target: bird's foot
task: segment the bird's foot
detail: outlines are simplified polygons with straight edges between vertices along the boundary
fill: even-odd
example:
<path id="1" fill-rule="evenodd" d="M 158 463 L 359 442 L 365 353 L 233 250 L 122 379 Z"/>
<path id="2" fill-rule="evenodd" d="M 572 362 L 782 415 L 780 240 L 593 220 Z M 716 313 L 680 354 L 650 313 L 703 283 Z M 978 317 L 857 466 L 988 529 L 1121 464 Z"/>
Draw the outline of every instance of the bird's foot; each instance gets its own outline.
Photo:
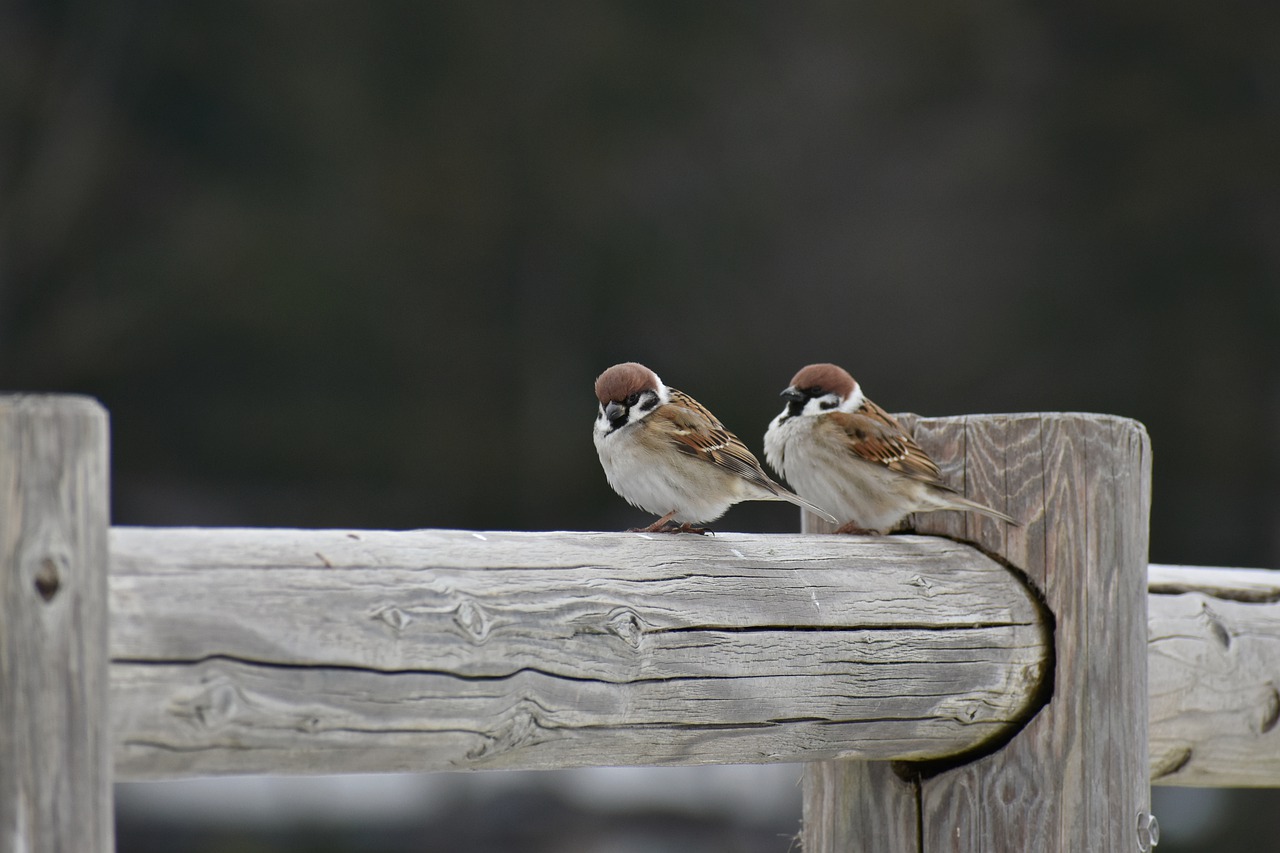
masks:
<path id="1" fill-rule="evenodd" d="M 657 520 L 646 528 L 632 528 L 627 532 L 640 533 L 686 533 L 704 535 L 714 533 L 707 528 L 693 526 L 690 522 L 685 522 L 677 525 L 671 522 L 677 511 L 672 511 Z"/>
<path id="2" fill-rule="evenodd" d="M 833 533 L 840 534 L 863 535 L 880 535 L 879 531 L 861 527 L 850 521 L 837 528 Z"/>

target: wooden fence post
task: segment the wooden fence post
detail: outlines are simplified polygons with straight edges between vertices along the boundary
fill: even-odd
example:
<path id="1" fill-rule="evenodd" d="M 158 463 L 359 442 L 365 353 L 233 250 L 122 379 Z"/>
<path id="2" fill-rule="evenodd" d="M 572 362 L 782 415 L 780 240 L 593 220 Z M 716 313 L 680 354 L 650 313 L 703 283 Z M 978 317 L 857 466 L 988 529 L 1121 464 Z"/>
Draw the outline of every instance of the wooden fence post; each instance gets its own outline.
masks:
<path id="1" fill-rule="evenodd" d="M 107 711 L 108 444 L 106 412 L 95 402 L 84 397 L 57 396 L 0 396 L 0 853 L 110 853 L 114 846 L 111 792 L 110 720 Z"/>
<path id="2" fill-rule="evenodd" d="M 1137 422 L 1105 415 L 1029 414 L 915 420 L 915 435 L 959 490 L 1024 522 L 1020 529 L 971 514 L 944 513 L 916 516 L 916 532 L 948 535 L 971 541 L 1026 572 L 1056 618 L 1053 697 L 1012 741 L 988 755 L 948 770 L 820 761 L 806 768 L 804 850 L 808 853 L 856 851 L 999 853 L 1150 850 L 1146 587 L 1150 452 L 1146 431 Z M 821 529 L 806 518 L 806 529 Z"/>

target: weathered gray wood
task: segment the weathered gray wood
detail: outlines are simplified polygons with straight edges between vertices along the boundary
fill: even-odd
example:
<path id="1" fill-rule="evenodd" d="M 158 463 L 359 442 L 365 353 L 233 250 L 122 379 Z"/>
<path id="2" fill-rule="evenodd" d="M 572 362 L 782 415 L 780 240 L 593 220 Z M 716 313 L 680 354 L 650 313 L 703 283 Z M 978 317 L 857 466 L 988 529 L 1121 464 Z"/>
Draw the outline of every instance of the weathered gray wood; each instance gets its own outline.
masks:
<path id="1" fill-rule="evenodd" d="M 811 761 L 804 765 L 803 789 L 802 851 L 916 851 L 918 847 L 919 825 L 919 780 L 900 777 L 889 761 Z"/>
<path id="2" fill-rule="evenodd" d="M 1036 414 L 914 420 L 915 435 L 960 491 L 1025 521 L 1017 529 L 974 514 L 936 513 L 916 517 L 916 531 L 962 537 L 975 542 L 1025 571 L 1057 617 L 1055 695 L 1010 743 L 990 755 L 954 769 L 919 778 L 918 841 L 904 847 L 900 819 L 884 820 L 911 805 L 905 786 L 849 784 L 835 791 L 830 780 L 861 780 L 859 773 L 811 767 L 806 777 L 807 814 L 822 827 L 805 826 L 806 853 L 849 850 L 1062 851 L 1135 849 L 1137 816 L 1150 808 L 1147 778 L 1146 588 L 1145 583 L 1150 454 L 1145 431 L 1135 422 L 1105 416 Z M 850 814 L 876 817 L 851 821 Z"/>
<path id="3" fill-rule="evenodd" d="M 1268 604 L 1280 601 L 1280 570 L 1151 564 L 1148 568 L 1148 592 L 1154 596 L 1173 596 L 1185 594 L 1198 594 L 1233 601 Z"/>
<path id="4" fill-rule="evenodd" d="M 107 539 L 108 517 L 107 429 L 105 412 L 91 399 L 66 396 L 0 396 L 0 853 L 100 853 L 113 850 L 109 721 L 107 710 Z"/>
<path id="5" fill-rule="evenodd" d="M 890 761 L 842 760 L 808 760 L 803 766 L 802 850 L 829 853 L 837 851 L 914 851 L 917 846 L 919 823 L 919 785 L 917 780 L 904 780 L 894 769 Z M 801 530 L 807 534 L 829 534 L 837 526 L 809 512 L 801 511 Z M 910 429 L 915 423 L 914 415 L 902 423 Z"/>
<path id="6" fill-rule="evenodd" d="M 1212 569 L 1152 565 L 1149 573 L 1150 603 L 1149 638 L 1151 778 L 1156 785 L 1280 787 L 1280 623 L 1280 572 L 1260 570 Z"/>
<path id="7" fill-rule="evenodd" d="M 1019 579 L 975 550 L 938 538 L 897 537 L 886 543 L 836 537 L 715 535 L 711 537 L 622 534 L 130 529 L 112 530 L 112 703 L 119 779 L 234 773 L 289 773 L 789 761 L 819 757 L 918 758 L 949 754 L 999 736 L 1020 716 L 1045 666 L 1046 645 L 1037 604 Z"/>

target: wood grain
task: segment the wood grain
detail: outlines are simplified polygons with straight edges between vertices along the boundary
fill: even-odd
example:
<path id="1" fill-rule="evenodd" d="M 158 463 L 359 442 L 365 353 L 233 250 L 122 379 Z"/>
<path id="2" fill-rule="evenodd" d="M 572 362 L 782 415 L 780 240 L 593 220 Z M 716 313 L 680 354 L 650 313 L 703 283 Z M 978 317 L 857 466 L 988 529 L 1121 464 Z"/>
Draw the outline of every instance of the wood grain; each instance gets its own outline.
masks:
<path id="1" fill-rule="evenodd" d="M 850 851 L 914 851 L 918 850 L 919 822 L 919 781 L 899 777 L 889 761 L 810 761 L 805 766 L 801 849 L 806 853 L 830 853 Z"/>
<path id="2" fill-rule="evenodd" d="M 109 720 L 107 712 L 107 536 L 108 516 L 107 425 L 105 413 L 92 399 L 66 396 L 0 396 L 0 853 L 109 853 L 113 848 Z"/>
<path id="3" fill-rule="evenodd" d="M 971 548 L 936 538 L 896 537 L 882 543 L 839 537 L 717 535 L 712 537 L 619 534 L 130 529 L 112 530 L 112 703 L 119 779 L 234 773 L 317 773 L 477 768 L 540 768 L 611 764 L 751 763 L 823 757 L 918 758 L 954 753 L 1001 735 L 1019 715 L 1045 666 L 1046 645 L 1035 600 L 1007 569 Z"/>
<path id="4" fill-rule="evenodd" d="M 1280 641 L 1280 573 L 1265 570 L 1211 569 L 1152 565 L 1149 576 L 1150 596 L 1149 643 L 1151 705 L 1150 718 L 1151 777 L 1154 784 L 1211 787 L 1280 787 Z"/>
<path id="5" fill-rule="evenodd" d="M 806 838 L 827 838 L 809 850 L 902 849 L 972 851 L 1056 851 L 1133 849 L 1137 814 L 1149 808 L 1146 770 L 1145 579 L 1150 457 L 1145 431 L 1133 421 L 1098 415 L 1033 414 L 913 420 L 916 439 L 938 462 L 948 480 L 967 496 L 1001 510 L 1024 522 L 1017 528 L 975 514 L 933 513 L 915 517 L 915 530 L 970 540 L 1021 569 L 1044 596 L 1055 617 L 1053 698 L 1004 748 L 962 766 L 938 772 L 936 766 L 919 767 L 919 846 L 902 847 L 893 839 L 881 844 L 877 825 L 856 825 L 846 814 L 897 814 L 904 806 L 904 793 L 889 786 L 849 785 L 843 794 L 833 791 L 830 780 L 860 777 L 826 770 L 809 772 L 805 796 L 841 804 L 845 815 L 825 813 L 815 799 L 808 813 L 830 827 L 806 832 Z"/>

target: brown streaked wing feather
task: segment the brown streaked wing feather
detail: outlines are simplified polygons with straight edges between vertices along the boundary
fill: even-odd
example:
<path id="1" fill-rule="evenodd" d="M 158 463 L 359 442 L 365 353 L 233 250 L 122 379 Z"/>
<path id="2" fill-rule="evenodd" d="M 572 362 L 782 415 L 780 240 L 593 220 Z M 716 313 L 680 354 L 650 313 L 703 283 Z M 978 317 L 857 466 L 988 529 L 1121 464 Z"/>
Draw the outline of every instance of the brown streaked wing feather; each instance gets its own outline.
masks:
<path id="1" fill-rule="evenodd" d="M 650 416 L 675 444 L 678 450 L 705 460 L 777 494 L 781 489 L 763 470 L 759 462 L 743 443 L 703 406 L 691 397 L 675 389 L 669 389 L 671 396 L 670 402 L 658 408 Z"/>
<path id="2" fill-rule="evenodd" d="M 849 451 L 861 459 L 883 465 L 889 469 L 913 478 L 947 488 L 941 479 L 941 472 L 937 465 L 901 427 L 893 417 L 871 401 L 867 401 L 854 413 L 834 412 L 825 416 L 843 432 Z"/>
<path id="3" fill-rule="evenodd" d="M 669 405 L 687 410 L 700 417 L 702 421 L 714 428 L 724 430 L 724 425 L 705 407 L 686 393 L 673 388 L 668 388 L 670 398 Z"/>

